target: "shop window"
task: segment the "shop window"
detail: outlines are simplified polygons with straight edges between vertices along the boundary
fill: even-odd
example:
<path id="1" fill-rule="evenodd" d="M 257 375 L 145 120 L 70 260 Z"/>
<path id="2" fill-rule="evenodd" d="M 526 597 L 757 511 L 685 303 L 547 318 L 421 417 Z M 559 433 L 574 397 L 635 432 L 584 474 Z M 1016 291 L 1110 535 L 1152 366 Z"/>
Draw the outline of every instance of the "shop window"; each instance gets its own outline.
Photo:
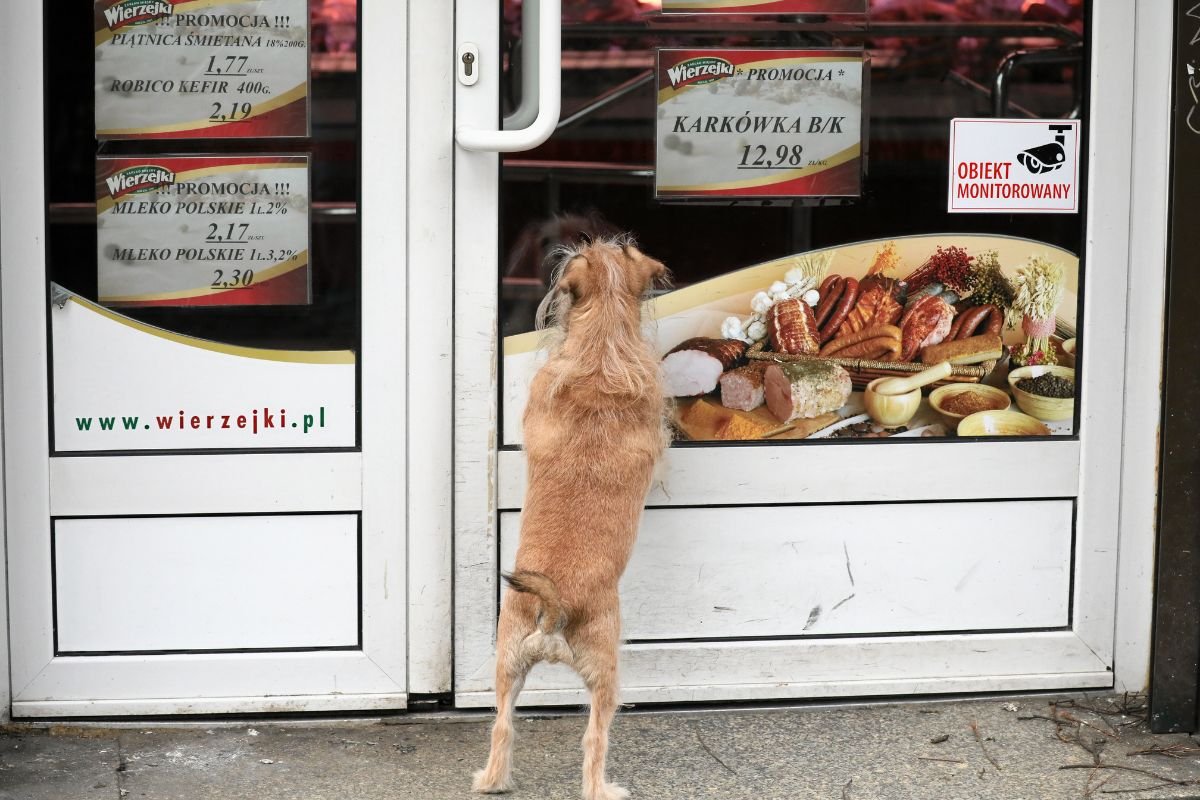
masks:
<path id="1" fill-rule="evenodd" d="M 356 0 L 278 0 L 153 11 L 155 5 L 98 0 L 91 17 L 82 8 L 65 15 L 57 4 L 46 3 L 46 162 L 48 280 L 51 299 L 60 310 L 71 297 L 144 336 L 99 355 L 107 362 L 84 385 L 71 379 L 87 343 L 52 310 L 55 450 L 259 449 L 357 446 L 357 354 L 360 348 L 360 96 Z M 271 379 L 203 401 L 195 392 L 187 370 L 206 370 L 205 385 L 234 384 L 269 371 L 266 366 L 307 362 L 317 366 L 336 361 L 344 367 L 335 379 L 300 376 L 301 367 L 290 367 L 297 391 L 285 396 Z M 270 418 L 275 428 L 304 429 L 301 413 L 318 420 L 321 410 L 338 418 L 339 434 L 324 441 L 274 438 L 258 427 L 255 437 L 212 433 L 222 415 Z M 149 338 L 200 348 L 240 360 L 230 373 L 208 361 L 172 374 L 173 356 L 152 356 Z M 204 436 L 163 438 L 157 418 L 176 414 L 172 429 L 192 430 L 191 416 L 199 416 Z M 103 419 L 119 429 L 106 443 L 83 427 Z M 311 387 L 331 381 L 338 383 L 336 411 Z M 136 394 L 118 391 L 128 373 L 147 385 Z M 137 416 L 139 436 L 119 431 L 123 415 Z M 137 194 L 158 168 L 165 177 L 151 194 Z M 281 425 L 277 415 L 290 404 L 295 416 Z"/>
<path id="2" fill-rule="evenodd" d="M 984 416 L 958 432 L 961 437 L 992 434 L 1073 436 L 1078 433 L 1073 372 L 1082 269 L 1086 158 L 1069 181 L 1073 210 L 950 213 L 951 120 L 1040 120 L 1037 135 L 1053 146 L 1058 121 L 1068 144 L 1084 154 L 1087 131 L 1087 7 L 1081 0 L 983 0 L 942 4 L 916 0 L 871 0 L 868 27 L 864 15 L 671 15 L 649 0 L 568 0 L 563 4 L 563 120 L 550 140 L 534 151 L 503 156 L 501 195 L 501 333 L 505 338 L 504 441 L 517 445 L 523 386 L 535 360 L 534 311 L 549 287 L 557 246 L 589 237 L 628 233 L 673 271 L 674 287 L 656 297 L 657 340 L 670 389 L 677 397 L 676 442 L 889 439 L 895 436 L 952 437 L 964 415 L 1009 409 L 1027 417 Z M 848 196 L 682 198 L 665 196 L 655 181 L 665 150 L 705 146 L 721 134 L 698 126 L 664 143 L 659 128 L 664 53 L 825 50 L 859 51 L 865 62 L 861 97 L 863 170 L 859 190 Z M 925 393 L 909 419 L 866 408 L 866 384 L 876 378 L 918 372 L 926 362 L 956 361 L 937 396 Z M 508 114 L 521 104 L 522 3 L 506 0 L 503 42 L 508 58 L 502 99 Z M 817 344 L 773 342 L 771 322 L 811 311 Z M 1003 159 L 1022 175 L 1060 167 L 1014 151 Z M 854 334 L 885 321 L 895 327 L 871 346 L 853 346 Z M 694 338 L 745 340 L 731 355 L 713 358 L 713 343 L 686 343 Z M 886 319 L 872 317 L 868 288 L 894 306 Z M 780 113 L 804 114 L 805 96 L 798 94 Z M 759 406 L 764 379 L 781 396 Z M 857 284 L 860 295 L 847 300 L 845 284 Z M 1003 178 L 978 172 L 976 185 Z M 781 302 L 806 309 L 770 309 Z M 667 356 L 682 343 L 687 353 Z"/>

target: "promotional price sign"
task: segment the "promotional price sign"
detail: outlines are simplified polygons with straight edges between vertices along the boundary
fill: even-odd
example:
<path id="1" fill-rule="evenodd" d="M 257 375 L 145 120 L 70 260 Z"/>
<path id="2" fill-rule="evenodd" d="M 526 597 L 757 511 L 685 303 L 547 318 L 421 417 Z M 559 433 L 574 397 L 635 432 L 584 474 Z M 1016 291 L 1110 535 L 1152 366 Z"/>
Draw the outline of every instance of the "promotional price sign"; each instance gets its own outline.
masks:
<path id="1" fill-rule="evenodd" d="M 302 137 L 309 134 L 308 96 L 309 78 L 309 25 L 306 0 L 95 0 L 95 122 L 97 139 L 235 138 Z"/>
<path id="2" fill-rule="evenodd" d="M 665 12 L 743 14 L 839 14 L 846 13 L 865 14 L 867 10 L 868 0 L 663 0 L 661 9 Z"/>
<path id="3" fill-rule="evenodd" d="M 289 305 L 310 303 L 309 258 L 309 161 L 307 156 L 264 156 L 121 157 L 97 158 L 98 300 L 106 306 L 260 305 Z"/>
<path id="4" fill-rule="evenodd" d="M 1078 211 L 1079 157 L 1080 120 L 1038 119 L 958 119 L 951 120 L 948 212 L 986 213 L 1038 212 L 1045 213 L 1073 213 Z"/>
<path id="5" fill-rule="evenodd" d="M 852 197 L 860 195 L 863 169 L 863 89 L 867 74 L 862 50 L 671 49 L 659 50 L 656 183 L 657 198 L 747 198 Z"/>

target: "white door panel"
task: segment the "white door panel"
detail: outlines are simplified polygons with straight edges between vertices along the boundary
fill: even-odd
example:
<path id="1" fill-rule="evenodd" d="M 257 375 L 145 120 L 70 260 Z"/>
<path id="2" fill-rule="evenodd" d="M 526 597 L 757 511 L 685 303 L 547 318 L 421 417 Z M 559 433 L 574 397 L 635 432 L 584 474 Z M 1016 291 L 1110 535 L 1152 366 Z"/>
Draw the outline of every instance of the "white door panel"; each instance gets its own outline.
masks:
<path id="1" fill-rule="evenodd" d="M 55 585 L 66 589 L 55 596 L 57 652 L 77 654 L 95 652 L 310 649 L 356 647 L 359 639 L 358 564 L 359 535 L 357 515 L 302 515 L 59 519 L 54 523 Z"/>
<path id="2" fill-rule="evenodd" d="M 1089 164 L 1086 234 L 1079 250 L 1089 279 L 1079 285 L 1087 343 L 1080 360 L 1080 435 L 1039 441 L 756 444 L 711 446 L 693 443 L 671 449 L 650 492 L 642 536 L 623 584 L 626 635 L 634 640 L 623 648 L 623 699 L 628 702 L 675 702 L 1110 686 L 1112 667 L 1123 384 L 1120 355 L 1124 352 L 1130 141 L 1121 113 L 1132 101 L 1132 42 L 1120 32 L 1132 26 L 1133 9 L 1117 0 L 1094 0 L 1087 34 L 1092 58 L 1086 140 Z M 463 706 L 490 704 L 500 568 L 512 565 L 526 480 L 524 458 L 515 435 L 511 385 L 500 398 L 497 275 L 510 267 L 497 252 L 503 205 L 537 196 L 522 183 L 502 184 L 499 175 L 538 168 L 553 203 L 563 163 L 542 152 L 505 158 L 459 149 L 456 156 L 456 225 L 472 232 L 456 240 L 456 304 L 472 311 L 456 319 L 456 697 Z M 459 2 L 455 40 L 476 43 L 483 65 L 498 63 L 501 32 L 486 0 Z M 495 72 L 481 72 L 480 84 L 456 87 L 457 122 L 478 128 L 502 115 Z M 581 702 L 578 679 L 563 668 L 537 668 L 521 698 L 531 705 Z M 583 30 L 564 33 L 564 69 L 593 66 Z M 862 607 L 862 617 L 830 615 L 830 609 L 869 580 L 878 590 Z M 602 57 L 611 68 L 652 69 L 653 53 L 623 51 Z M 646 181 L 629 163 L 596 163 L 580 182 L 602 184 L 623 169 Z M 845 560 L 866 549 L 878 571 L 864 566 L 849 587 Z M 695 228 L 692 234 L 703 241 L 742 235 L 733 228 Z M 588 98 L 563 97 L 567 116 Z M 872 537 L 889 523 L 898 533 L 893 539 Z M 872 175 L 891 153 L 872 154 Z M 855 593 L 839 614 L 867 596 Z M 826 539 L 820 530 L 849 525 Z M 804 581 L 805 570 L 818 571 L 819 579 Z M 986 633 L 993 624 L 1011 632 Z"/>
<path id="3" fill-rule="evenodd" d="M 634 554 L 621 584 L 624 638 L 637 642 L 662 639 L 727 639 L 1014 629 L 1063 628 L 1069 624 L 1073 503 L 1067 500 L 1034 504 L 1006 502 L 843 506 L 796 506 L 650 509 L 645 513 Z M 520 514 L 501 513 L 501 570 L 512 571 L 519 539 Z"/>

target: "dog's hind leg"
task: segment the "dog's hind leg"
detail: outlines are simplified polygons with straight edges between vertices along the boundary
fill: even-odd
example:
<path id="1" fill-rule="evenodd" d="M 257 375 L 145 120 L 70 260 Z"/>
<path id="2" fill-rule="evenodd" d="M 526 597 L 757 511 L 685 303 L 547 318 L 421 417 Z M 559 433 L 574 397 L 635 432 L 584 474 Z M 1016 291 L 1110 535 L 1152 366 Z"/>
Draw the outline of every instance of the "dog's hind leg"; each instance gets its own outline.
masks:
<path id="1" fill-rule="evenodd" d="M 583 741 L 584 758 L 583 771 L 583 800 L 623 800 L 630 795 L 624 788 L 606 781 L 606 764 L 609 730 L 617 708 L 619 688 L 617 663 L 620 640 L 620 627 L 619 612 L 593 620 L 571 644 L 576 653 L 575 666 L 591 694 L 591 709 Z"/>
<path id="2" fill-rule="evenodd" d="M 523 652 L 522 642 L 531 629 L 509 609 L 505 609 L 499 622 L 497 639 L 496 694 L 497 717 L 492 730 L 490 751 L 486 767 L 475 773 L 472 789 L 479 793 L 501 793 L 512 789 L 511 769 L 513 742 L 513 713 L 516 702 L 532 663 Z"/>

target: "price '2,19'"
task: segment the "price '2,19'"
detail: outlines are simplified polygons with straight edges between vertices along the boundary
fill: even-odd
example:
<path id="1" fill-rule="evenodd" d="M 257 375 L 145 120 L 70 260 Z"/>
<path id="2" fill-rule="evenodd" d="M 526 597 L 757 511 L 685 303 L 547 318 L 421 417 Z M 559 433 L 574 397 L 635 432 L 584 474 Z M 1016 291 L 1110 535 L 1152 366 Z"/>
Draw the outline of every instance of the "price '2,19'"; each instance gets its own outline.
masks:
<path id="1" fill-rule="evenodd" d="M 208 121 L 216 123 L 245 121 L 251 114 L 253 105 L 249 102 L 234 102 L 230 103 L 212 102 L 211 112 Z"/>
<path id="2" fill-rule="evenodd" d="M 803 151 L 803 146 L 799 144 L 789 146 L 785 144 L 777 146 L 772 153 L 766 145 L 747 145 L 742 146 L 742 155 L 738 165 L 738 169 L 769 169 L 801 166 L 804 162 Z"/>

